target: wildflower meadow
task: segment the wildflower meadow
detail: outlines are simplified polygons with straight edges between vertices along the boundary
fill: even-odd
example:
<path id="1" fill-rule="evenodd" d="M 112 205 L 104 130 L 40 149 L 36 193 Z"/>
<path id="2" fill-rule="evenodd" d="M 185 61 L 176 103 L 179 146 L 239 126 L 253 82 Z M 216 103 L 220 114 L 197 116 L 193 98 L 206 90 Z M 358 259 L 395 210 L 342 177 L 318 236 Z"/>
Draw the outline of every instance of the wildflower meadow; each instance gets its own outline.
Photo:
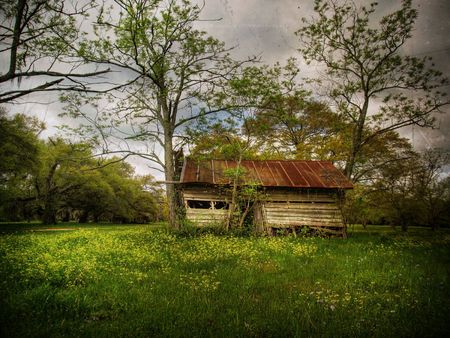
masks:
<path id="1" fill-rule="evenodd" d="M 38 226 L 10 225 L 0 235 L 0 334 L 6 337 L 64 336 L 111 337 L 254 337 L 351 336 L 440 337 L 450 335 L 450 232 L 442 230 L 436 233 L 426 229 L 412 228 L 408 234 L 388 228 L 357 229 L 346 239 L 217 235 L 207 233 L 196 235 L 172 233 L 158 227 L 146 225 L 114 226 L 75 226 L 64 229 L 44 229 Z"/>

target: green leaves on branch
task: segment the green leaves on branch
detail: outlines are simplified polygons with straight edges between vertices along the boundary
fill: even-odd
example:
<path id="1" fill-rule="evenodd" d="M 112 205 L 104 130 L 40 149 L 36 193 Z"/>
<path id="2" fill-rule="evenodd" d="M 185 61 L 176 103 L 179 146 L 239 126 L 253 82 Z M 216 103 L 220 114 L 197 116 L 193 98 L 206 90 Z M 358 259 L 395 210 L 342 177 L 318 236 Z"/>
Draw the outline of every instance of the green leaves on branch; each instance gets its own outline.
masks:
<path id="1" fill-rule="evenodd" d="M 411 56 L 404 56 L 401 52 L 402 48 L 411 35 L 418 11 L 413 8 L 411 0 L 402 1 L 401 8 L 383 17 L 376 23 L 373 18 L 377 6 L 376 2 L 359 7 L 352 1 L 340 1 L 315 0 L 316 17 L 310 20 L 303 19 L 303 26 L 297 33 L 302 43 L 300 51 L 308 63 L 315 62 L 325 66 L 324 76 L 321 80 L 321 84 L 328 84 L 328 95 L 334 102 L 338 112 L 353 125 L 351 149 L 347 159 L 346 174 L 351 177 L 357 159 L 363 148 L 380 135 L 413 124 L 424 126 L 431 126 L 434 120 L 433 115 L 450 102 L 440 88 L 449 84 L 448 79 L 435 69 L 431 59 L 427 57 L 419 58 Z"/>

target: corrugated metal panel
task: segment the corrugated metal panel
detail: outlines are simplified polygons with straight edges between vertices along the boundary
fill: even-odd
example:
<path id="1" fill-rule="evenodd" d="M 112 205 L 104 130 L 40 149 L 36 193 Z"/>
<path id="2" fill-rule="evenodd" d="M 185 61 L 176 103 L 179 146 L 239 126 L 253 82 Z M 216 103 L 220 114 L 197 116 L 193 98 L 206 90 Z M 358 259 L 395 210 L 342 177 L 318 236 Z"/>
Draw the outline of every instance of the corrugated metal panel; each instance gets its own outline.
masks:
<path id="1" fill-rule="evenodd" d="M 351 182 L 329 161 L 312 161 L 290 160 L 280 161 L 269 160 L 265 161 L 242 161 L 241 166 L 245 169 L 246 173 L 244 179 L 248 183 L 252 182 L 260 184 L 267 187 L 288 187 L 311 188 L 341 188 L 348 189 L 353 187 Z M 186 159 L 184 165 L 181 179 L 181 183 L 229 184 L 231 181 L 226 175 L 226 170 L 236 168 L 237 162 L 233 161 L 217 160 L 195 162 L 190 159 Z"/>

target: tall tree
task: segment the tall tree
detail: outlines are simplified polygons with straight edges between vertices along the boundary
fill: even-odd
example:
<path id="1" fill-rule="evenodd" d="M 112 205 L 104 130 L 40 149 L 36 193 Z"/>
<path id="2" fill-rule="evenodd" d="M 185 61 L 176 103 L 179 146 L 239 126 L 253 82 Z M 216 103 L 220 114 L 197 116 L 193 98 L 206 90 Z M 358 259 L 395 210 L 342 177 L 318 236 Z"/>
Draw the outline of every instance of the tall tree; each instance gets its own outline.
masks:
<path id="1" fill-rule="evenodd" d="M 329 97 L 335 102 L 338 113 L 343 115 L 352 125 L 350 152 L 347 157 L 345 171 L 347 176 L 352 178 L 356 162 L 364 148 L 380 135 L 409 125 L 432 126 L 434 121 L 433 115 L 449 102 L 439 88 L 448 84 L 448 79 L 442 76 L 441 72 L 434 69 L 431 58 L 407 56 L 403 54 L 402 47 L 411 36 L 418 11 L 412 7 L 411 0 L 403 0 L 401 8 L 381 18 L 376 24 L 373 19 L 377 3 L 359 7 L 354 2 L 343 0 L 315 0 L 315 11 L 317 16 L 311 20 L 303 19 L 304 25 L 297 33 L 302 41 L 301 53 L 308 62 L 317 62 L 325 66 L 325 76 L 321 79 L 323 87 L 327 83 Z"/>
<path id="2" fill-rule="evenodd" d="M 199 18 L 202 8 L 186 0 L 115 0 L 114 3 L 120 11 L 116 17 L 113 12 L 102 12 L 98 19 L 97 33 L 99 38 L 95 43 L 84 46 L 84 56 L 87 60 L 116 67 L 133 78 L 134 84 L 112 98 L 120 100 L 113 109 L 103 112 L 96 121 L 110 120 L 115 130 L 121 133 L 120 138 L 136 141 L 142 141 L 156 145 L 153 149 L 148 149 L 144 157 L 162 167 L 165 175 L 167 200 L 169 204 L 169 220 L 172 227 L 177 227 L 177 198 L 174 184 L 177 179 L 175 168 L 175 158 L 183 141 L 183 129 L 187 124 L 201 116 L 212 114 L 222 110 L 221 97 L 216 94 L 227 78 L 239 65 L 231 60 L 224 44 L 194 27 Z M 97 126 L 102 132 L 103 137 L 111 138 L 111 127 L 99 122 Z M 71 112 L 76 116 L 82 114 L 75 103 L 75 110 Z"/>
<path id="3" fill-rule="evenodd" d="M 98 69 L 94 65 L 86 69 L 84 60 L 79 57 L 76 46 L 84 37 L 79 28 L 80 24 L 86 17 L 90 10 L 96 7 L 96 1 L 89 0 L 85 1 L 33 0 L 0 0 L 0 55 L 2 62 L 0 69 L 0 103 L 12 102 L 32 93 L 64 90 L 87 91 L 92 90 L 93 83 L 97 81 L 96 77 L 106 73 L 108 69 Z"/>
<path id="4" fill-rule="evenodd" d="M 444 180 L 441 179 L 444 171 L 444 167 L 450 163 L 450 155 L 439 150 L 428 150 L 422 153 L 419 163 L 420 165 L 420 169 L 416 175 L 414 182 L 416 199 L 420 201 L 423 209 L 423 222 L 434 230 L 437 230 L 443 222 L 448 221 L 446 217 L 444 197 L 447 192 L 448 194 L 448 185 L 446 185 Z"/>

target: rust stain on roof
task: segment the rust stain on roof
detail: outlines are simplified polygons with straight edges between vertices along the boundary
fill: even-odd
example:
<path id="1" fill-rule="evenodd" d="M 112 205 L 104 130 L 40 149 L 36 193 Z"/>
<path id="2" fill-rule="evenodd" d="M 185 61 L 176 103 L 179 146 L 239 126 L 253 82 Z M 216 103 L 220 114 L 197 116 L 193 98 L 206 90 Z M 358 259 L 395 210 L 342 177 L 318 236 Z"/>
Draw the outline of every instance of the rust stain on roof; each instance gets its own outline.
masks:
<path id="1" fill-rule="evenodd" d="M 285 161 L 273 160 L 256 161 L 242 160 L 241 165 L 245 172 L 244 177 L 244 182 L 251 183 L 256 183 L 266 187 L 285 187 L 306 188 L 349 189 L 353 188 L 352 183 L 329 161 L 283 160 Z M 215 160 L 197 162 L 191 159 L 186 159 L 184 163 L 182 172 L 181 183 L 224 184 L 231 184 L 230 178 L 226 176 L 226 170 L 232 169 L 237 167 L 237 161 Z"/>

